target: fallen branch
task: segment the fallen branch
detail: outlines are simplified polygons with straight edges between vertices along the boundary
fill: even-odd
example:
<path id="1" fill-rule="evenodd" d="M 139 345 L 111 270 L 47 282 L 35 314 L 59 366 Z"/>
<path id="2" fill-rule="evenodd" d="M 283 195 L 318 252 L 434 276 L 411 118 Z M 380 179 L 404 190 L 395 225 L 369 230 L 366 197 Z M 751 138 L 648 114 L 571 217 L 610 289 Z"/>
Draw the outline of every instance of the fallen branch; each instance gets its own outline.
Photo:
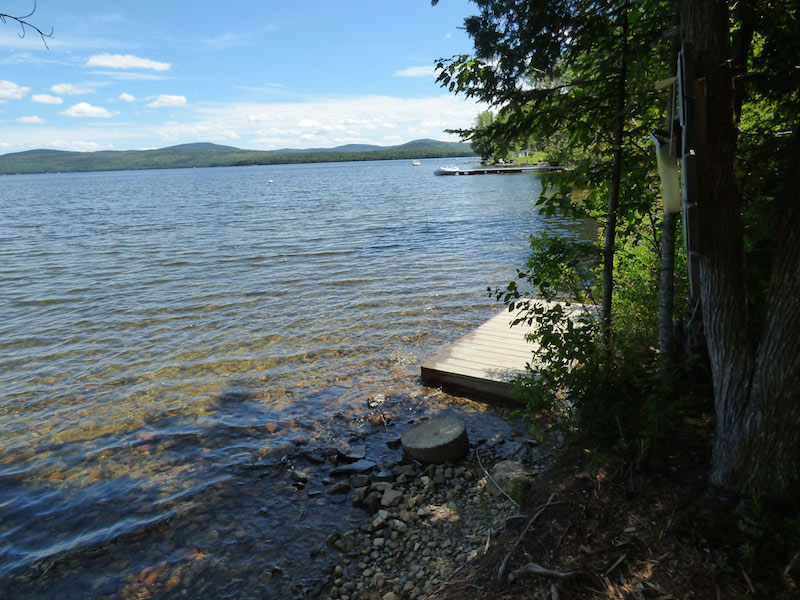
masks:
<path id="1" fill-rule="evenodd" d="M 512 574 L 516 577 L 525 574 L 532 574 L 563 581 L 579 578 L 592 578 L 586 571 L 576 571 L 562 572 L 548 569 L 534 563 L 530 563 L 513 571 Z"/>
<path id="2" fill-rule="evenodd" d="M 559 549 L 564 538 L 566 534 L 569 530 L 572 524 L 571 521 L 570 521 L 560 536 L 553 550 L 553 552 L 551 552 L 551 557 Z"/>
<path id="3" fill-rule="evenodd" d="M 558 589 L 555 583 L 551 583 L 551 600 L 559 600 L 559 596 Z"/>
<path id="4" fill-rule="evenodd" d="M 506 555 L 499 568 L 497 577 L 497 581 L 502 581 L 504 575 L 506 570 L 508 561 L 520 542 L 533 524 L 544 511 L 547 507 L 552 505 L 555 494 L 552 494 L 549 498 L 546 504 L 542 505 L 534 515 L 528 522 L 515 542 L 512 546 L 510 550 Z"/>

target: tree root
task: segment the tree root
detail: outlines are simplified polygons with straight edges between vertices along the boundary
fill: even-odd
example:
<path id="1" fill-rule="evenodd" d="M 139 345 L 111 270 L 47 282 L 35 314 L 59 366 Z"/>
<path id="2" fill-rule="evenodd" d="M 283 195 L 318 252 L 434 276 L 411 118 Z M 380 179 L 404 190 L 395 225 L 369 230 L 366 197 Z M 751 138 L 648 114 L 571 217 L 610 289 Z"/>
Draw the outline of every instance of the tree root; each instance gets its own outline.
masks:
<path id="1" fill-rule="evenodd" d="M 512 574 L 516 577 L 525 574 L 532 574 L 553 579 L 557 579 L 563 581 L 579 578 L 583 578 L 592 579 L 591 575 L 584 571 L 576 571 L 562 572 L 548 569 L 532 562 L 513 571 Z"/>
<path id="2" fill-rule="evenodd" d="M 503 560 L 499 568 L 497 576 L 497 581 L 502 581 L 504 575 L 507 567 L 508 561 L 518 545 L 533 524 L 544 511 L 547 507 L 552 505 L 555 494 L 552 494 L 549 498 L 546 504 L 542 505 L 539 509 L 529 521 Z"/>

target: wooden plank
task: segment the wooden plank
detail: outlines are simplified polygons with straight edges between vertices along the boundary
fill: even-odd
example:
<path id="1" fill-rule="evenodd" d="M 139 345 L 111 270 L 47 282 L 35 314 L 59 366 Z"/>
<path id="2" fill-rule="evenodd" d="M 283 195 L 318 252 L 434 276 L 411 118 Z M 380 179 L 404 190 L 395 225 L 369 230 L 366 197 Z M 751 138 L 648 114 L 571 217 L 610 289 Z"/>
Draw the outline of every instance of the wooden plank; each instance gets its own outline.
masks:
<path id="1" fill-rule="evenodd" d="M 526 341 L 525 335 L 534 331 L 532 326 L 523 323 L 511 328 L 510 323 L 516 318 L 517 314 L 503 310 L 478 327 L 432 357 L 421 366 L 421 376 L 424 383 L 473 397 L 484 399 L 506 401 L 512 401 L 510 380 L 526 370 L 526 365 L 536 360 L 533 353 L 537 346 Z M 570 306 L 564 305 L 565 311 L 577 316 L 582 309 L 574 304 Z"/>
<path id="2" fill-rule="evenodd" d="M 528 360 L 531 356 L 532 348 L 524 350 L 509 349 L 509 350 L 483 346 L 465 346 L 459 345 L 452 348 L 448 356 L 455 358 L 469 358 L 473 357 L 477 360 L 484 359 L 488 363 L 498 360 L 503 360 L 505 365 L 509 358 Z M 509 357 L 507 358 L 498 358 L 500 357 Z"/>
<path id="3" fill-rule="evenodd" d="M 517 373 L 515 370 L 498 367 L 479 365 L 469 361 L 450 360 L 445 362 L 429 362 L 424 365 L 425 369 L 444 371 L 453 374 L 463 375 L 501 382 L 506 382 L 511 380 Z"/>
<path id="4" fill-rule="evenodd" d="M 525 370 L 526 364 L 532 360 L 534 346 L 525 340 L 525 335 L 533 330 L 528 325 L 509 326 L 515 315 L 503 310 L 452 345 L 444 349 L 422 365 L 421 372 L 423 382 L 472 396 L 485 397 L 489 399 L 507 401 L 511 399 L 509 381 Z"/>

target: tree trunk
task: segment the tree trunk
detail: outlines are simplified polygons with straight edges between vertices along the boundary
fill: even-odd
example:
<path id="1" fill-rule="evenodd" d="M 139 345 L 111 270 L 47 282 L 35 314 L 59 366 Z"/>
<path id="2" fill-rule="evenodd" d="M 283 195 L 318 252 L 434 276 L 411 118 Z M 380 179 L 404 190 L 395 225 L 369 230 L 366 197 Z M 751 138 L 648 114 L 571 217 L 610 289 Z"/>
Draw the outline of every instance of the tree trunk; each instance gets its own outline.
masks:
<path id="1" fill-rule="evenodd" d="M 766 319 L 757 352 L 752 381 L 752 394 L 744 416 L 743 463 L 735 474 L 734 486 L 751 494 L 764 494 L 775 497 L 795 497 L 800 491 L 800 326 L 800 186 L 797 177 L 800 162 L 800 124 L 795 127 L 796 137 L 783 202 L 770 284 Z"/>
<path id="2" fill-rule="evenodd" d="M 674 387 L 675 353 L 673 338 L 674 288 L 675 238 L 678 213 L 665 213 L 662 219 L 661 260 L 659 298 L 659 364 L 662 383 L 665 393 L 669 394 Z"/>
<path id="3" fill-rule="evenodd" d="M 658 317 L 659 353 L 659 367 L 663 393 L 667 398 L 673 393 L 675 381 L 676 351 L 673 330 L 674 303 L 675 240 L 678 217 L 678 213 L 664 213 L 662 223 L 661 252 L 661 260 L 659 284 L 659 313 Z M 675 100 L 676 96 L 671 89 L 668 99 L 664 130 L 670 133 L 671 144 L 675 144 L 677 136 L 675 118 L 677 109 Z M 671 75 L 676 75 L 679 44 L 672 42 Z M 677 166 L 677 157 L 673 159 Z M 675 155 L 678 151 L 676 143 Z"/>
<path id="4" fill-rule="evenodd" d="M 604 322 L 604 336 L 606 347 L 610 347 L 611 341 L 612 315 L 612 301 L 614 281 L 613 270 L 616 232 L 617 214 L 621 181 L 622 163 L 622 150 L 625 122 L 625 112 L 627 69 L 628 23 L 627 5 L 625 5 L 619 18 L 621 22 L 621 42 L 620 65 L 618 80 L 614 138 L 614 148 L 605 233 L 603 276 L 603 296 L 602 311 Z"/>
<path id="5" fill-rule="evenodd" d="M 735 177 L 736 132 L 733 115 L 734 96 L 730 64 L 730 48 L 727 6 L 718 0 L 684 0 L 681 4 L 681 25 L 684 42 L 693 45 L 695 60 L 695 77 L 704 80 L 705 97 L 697 97 L 698 114 L 705 115 L 705 121 L 696 123 L 696 137 L 698 141 L 698 205 L 700 221 L 700 293 L 715 396 L 716 430 L 712 460 L 712 482 L 723 487 L 729 487 L 742 461 L 743 418 L 750 388 L 750 378 L 754 357 L 747 335 L 747 315 L 744 261 L 739 194 Z"/>
<path id="6" fill-rule="evenodd" d="M 795 175 L 800 167 L 800 138 L 796 143 L 774 257 L 766 319 L 757 347 L 749 332 L 745 283 L 744 255 L 739 193 L 734 170 L 736 152 L 735 97 L 732 77 L 729 17 L 726 3 L 719 0 L 681 0 L 680 11 L 683 40 L 694 47 L 696 77 L 705 79 L 705 123 L 698 123 L 698 136 L 704 140 L 698 149 L 699 179 L 701 301 L 714 388 L 716 421 L 711 473 L 712 483 L 732 493 L 785 499 L 800 491 L 800 406 L 797 395 L 800 388 L 800 189 Z"/>

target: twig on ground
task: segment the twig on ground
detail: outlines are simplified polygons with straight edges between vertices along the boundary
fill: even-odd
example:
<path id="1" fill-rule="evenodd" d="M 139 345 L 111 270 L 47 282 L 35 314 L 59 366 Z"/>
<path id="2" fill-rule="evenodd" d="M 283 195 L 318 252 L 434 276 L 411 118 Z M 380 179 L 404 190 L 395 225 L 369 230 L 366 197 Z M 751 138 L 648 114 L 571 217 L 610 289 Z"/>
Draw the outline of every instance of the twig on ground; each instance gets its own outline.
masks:
<path id="1" fill-rule="evenodd" d="M 563 581 L 578 578 L 592 578 L 586 571 L 576 571 L 562 572 L 548 569 L 534 563 L 530 563 L 513 571 L 512 574 L 516 577 L 525 574 L 533 574 L 549 578 L 557 579 Z"/>
<path id="2" fill-rule="evenodd" d="M 622 563 L 627 556 L 627 553 L 624 553 L 606 570 L 605 574 L 606 576 L 610 573 L 621 563 Z"/>
<path id="3" fill-rule="evenodd" d="M 566 534 L 569 530 L 571 528 L 572 522 L 570 521 L 562 533 L 557 541 L 557 542 L 551 553 L 551 556 L 555 554 L 555 552 L 559 549 L 564 538 Z"/>
<path id="4" fill-rule="evenodd" d="M 467 566 L 470 562 L 464 562 L 464 563 L 447 576 L 433 593 L 424 597 L 426 599 L 431 598 L 435 598 L 438 594 L 454 576 Z M 464 583 L 465 586 L 474 587 L 481 590 L 483 589 L 473 585 L 475 584 Z"/>
<path id="5" fill-rule="evenodd" d="M 524 514 L 517 514 L 506 517 L 503 527 L 507 527 L 510 521 L 518 519 L 524 519 L 526 518 Z"/>
<path id="6" fill-rule="evenodd" d="M 521 508 L 519 504 L 507 493 L 503 489 L 495 480 L 487 470 L 483 467 L 477 447 L 475 453 L 479 466 L 484 473 L 487 477 L 505 497 L 509 500 L 519 509 Z"/>
<path id="7" fill-rule="evenodd" d="M 547 507 L 552 505 L 555 494 L 552 494 L 549 498 L 546 504 L 542 505 L 539 509 L 529 521 L 503 560 L 498 570 L 497 581 L 502 581 L 504 575 L 506 570 L 508 561 L 518 545 L 533 524 L 544 511 Z"/>
<path id="8" fill-rule="evenodd" d="M 753 585 L 751 580 L 747 574 L 744 569 L 742 569 L 742 573 L 746 581 L 751 592 L 751 593 L 755 593 L 755 589 Z"/>

